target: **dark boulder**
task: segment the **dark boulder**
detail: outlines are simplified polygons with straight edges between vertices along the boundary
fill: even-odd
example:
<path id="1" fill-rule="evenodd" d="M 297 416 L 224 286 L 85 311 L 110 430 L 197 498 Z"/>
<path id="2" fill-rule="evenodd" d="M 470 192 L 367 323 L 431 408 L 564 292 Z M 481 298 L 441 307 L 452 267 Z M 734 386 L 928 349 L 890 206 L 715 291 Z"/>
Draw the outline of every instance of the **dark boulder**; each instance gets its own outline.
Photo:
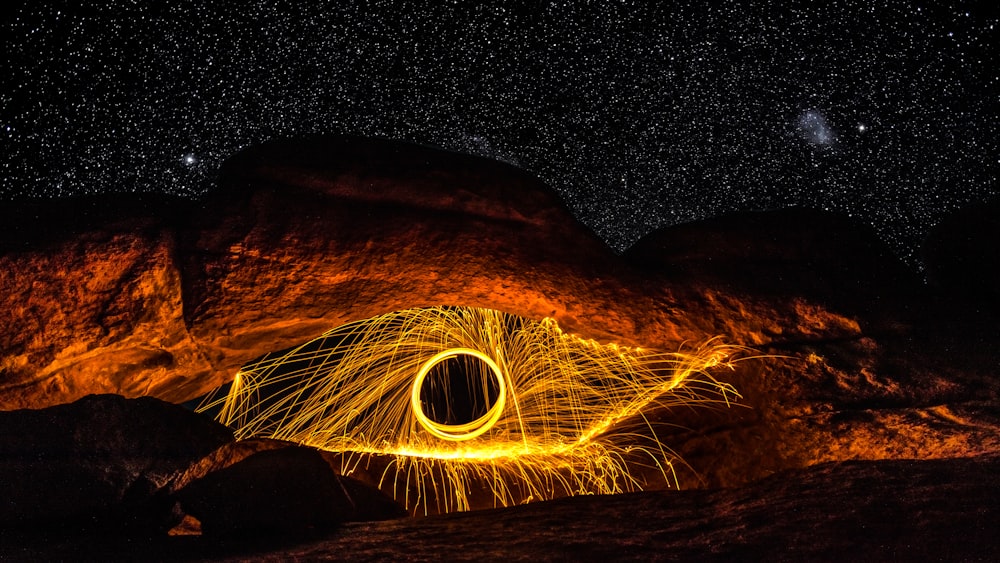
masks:
<path id="1" fill-rule="evenodd" d="M 775 295 L 799 294 L 837 303 L 850 302 L 902 291 L 912 293 L 919 285 L 919 278 L 895 256 L 870 227 L 842 214 L 807 208 L 786 208 L 768 211 L 732 213 L 704 220 L 663 228 L 647 235 L 626 251 L 626 258 L 636 264 L 678 280 L 723 283 L 731 288 Z"/>
<path id="2" fill-rule="evenodd" d="M 232 439 L 231 431 L 207 418 L 180 407 L 151 398 L 127 399 L 114 395 L 87 396 L 74 403 L 42 409 L 0 412 L 0 528 L 9 531 L 49 530 L 70 533 L 97 529 L 112 533 L 141 533 L 169 529 L 178 519 L 168 494 L 170 482 L 195 462 Z"/>
<path id="3" fill-rule="evenodd" d="M 214 536 L 289 534 L 328 530 L 348 521 L 389 519 L 406 515 L 401 508 L 378 491 L 359 482 L 336 474 L 318 451 L 305 447 L 294 446 L 261 451 L 195 480 L 176 493 L 183 510 L 201 522 L 202 534 Z"/>

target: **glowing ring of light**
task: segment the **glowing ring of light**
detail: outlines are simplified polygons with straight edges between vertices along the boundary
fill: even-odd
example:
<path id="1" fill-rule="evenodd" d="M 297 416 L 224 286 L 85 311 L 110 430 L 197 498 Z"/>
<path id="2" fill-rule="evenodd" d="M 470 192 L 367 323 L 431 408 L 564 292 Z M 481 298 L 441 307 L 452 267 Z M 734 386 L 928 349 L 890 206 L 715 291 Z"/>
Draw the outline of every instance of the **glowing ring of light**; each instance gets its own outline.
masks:
<path id="1" fill-rule="evenodd" d="M 479 436 L 488 431 L 500 419 L 506 400 L 506 381 L 498 365 L 490 358 L 481 352 L 468 348 L 452 348 L 438 353 L 422 365 L 418 372 L 413 384 L 411 394 L 411 408 L 418 422 L 430 433 L 442 439 L 452 441 L 460 441 L 469 440 Z M 468 423 L 453 425 L 439 423 L 432 420 L 424 413 L 420 398 L 421 387 L 426 377 L 432 368 L 443 360 L 457 355 L 468 355 L 479 359 L 488 365 L 496 378 L 499 388 L 497 400 L 489 410 L 482 416 Z"/>

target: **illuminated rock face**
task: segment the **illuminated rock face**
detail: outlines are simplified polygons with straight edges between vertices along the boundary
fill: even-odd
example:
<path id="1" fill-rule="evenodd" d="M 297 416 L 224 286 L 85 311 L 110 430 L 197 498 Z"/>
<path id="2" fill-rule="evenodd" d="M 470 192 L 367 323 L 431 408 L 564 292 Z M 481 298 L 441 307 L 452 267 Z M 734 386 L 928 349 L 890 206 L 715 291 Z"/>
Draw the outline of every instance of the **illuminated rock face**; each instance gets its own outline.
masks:
<path id="1" fill-rule="evenodd" d="M 132 396 L 149 394 L 177 402 L 197 396 L 231 378 L 241 365 L 265 353 L 300 343 L 342 323 L 416 306 L 457 305 L 490 307 L 535 319 L 552 316 L 568 331 L 621 344 L 672 349 L 685 340 L 700 340 L 717 330 L 699 311 L 684 307 L 676 291 L 626 264 L 569 214 L 555 193 L 524 172 L 491 161 L 407 145 L 354 139 L 271 143 L 240 154 L 227 166 L 220 189 L 200 203 L 127 196 L 9 206 L 2 211 L 4 252 L 0 259 L 0 324 L 14 328 L 0 336 L 0 407 L 9 408 L 65 403 L 91 392 L 114 392 Z"/>
<path id="2" fill-rule="evenodd" d="M 89 393 L 116 393 L 128 396 L 169 396 L 179 384 L 211 372 L 212 366 L 184 324 L 180 276 L 176 257 L 176 220 L 183 207 L 177 201 L 161 198 L 95 198 L 12 204 L 2 212 L 5 232 L 0 236 L 0 332 L 0 408 L 37 407 L 73 401 Z"/>
<path id="3" fill-rule="evenodd" d="M 350 139 L 311 143 L 273 143 L 249 151 L 233 160 L 217 193 L 203 202 L 180 202 L 162 198 L 128 197 L 12 205 L 2 211 L 4 252 L 0 260 L 0 325 L 13 328 L 0 336 L 0 406 L 7 408 L 65 403 L 91 392 L 114 392 L 132 396 L 148 394 L 176 401 L 198 396 L 232 377 L 239 366 L 262 354 L 300 342 L 347 321 L 417 305 L 491 305 L 536 319 L 556 312 L 572 326 L 590 310 L 613 311 L 629 296 L 591 287 L 613 253 L 571 217 L 553 192 L 525 173 L 494 162 L 405 145 Z M 624 318 L 593 316 L 594 335 L 608 336 Z"/>
<path id="4" fill-rule="evenodd" d="M 9 205 L 0 211 L 5 231 L 0 233 L 0 326 L 11 327 L 0 336 L 0 409 L 66 403 L 93 391 L 152 396 L 178 401 L 191 399 L 232 378 L 238 368 L 255 357 L 302 342 L 343 323 L 409 307 L 451 305 L 490 307 L 533 319 L 554 317 L 565 330 L 604 341 L 672 350 L 682 343 L 724 333 L 733 344 L 762 345 L 776 336 L 829 337 L 855 332 L 854 321 L 816 307 L 760 303 L 692 279 L 671 282 L 671 269 L 634 267 L 618 256 L 571 216 L 554 192 L 526 173 L 496 162 L 409 145 L 358 139 L 272 142 L 237 155 L 226 167 L 220 188 L 204 201 L 190 202 L 135 195 Z"/>
<path id="5" fill-rule="evenodd" d="M 989 451 L 1000 446 L 1000 424 L 984 405 L 997 405 L 997 334 L 982 330 L 982 318 L 924 294 L 847 222 L 814 212 L 790 211 L 728 218 L 656 232 L 622 258 L 572 218 L 555 193 L 524 172 L 490 161 L 410 145 L 359 139 L 275 141 L 236 155 L 225 168 L 220 187 L 202 202 L 138 196 L 5 204 L 0 213 L 0 409 L 57 405 L 97 392 L 153 396 L 177 402 L 194 398 L 233 378 L 239 367 L 264 354 L 302 343 L 344 323 L 414 307 L 457 305 L 490 308 L 536 320 L 552 316 L 564 330 L 601 341 L 673 351 L 682 344 L 721 334 L 730 343 L 785 357 L 743 363 L 738 371 L 713 375 L 739 389 L 748 408 L 649 414 L 692 429 L 661 435 L 699 474 L 678 476 L 685 486 L 739 484 L 785 468 L 851 458 L 951 457 Z"/>

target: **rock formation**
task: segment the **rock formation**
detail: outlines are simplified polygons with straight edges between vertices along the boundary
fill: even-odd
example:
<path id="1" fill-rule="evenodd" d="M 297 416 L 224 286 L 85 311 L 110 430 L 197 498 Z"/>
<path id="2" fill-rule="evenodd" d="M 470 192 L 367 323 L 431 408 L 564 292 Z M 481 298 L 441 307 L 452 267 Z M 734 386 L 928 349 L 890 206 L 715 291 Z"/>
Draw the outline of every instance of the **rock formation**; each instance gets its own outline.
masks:
<path id="1" fill-rule="evenodd" d="M 127 400 L 118 395 L 89 396 L 74 403 L 45 409 L 0 412 L 0 520 L 0 529 L 9 532 L 59 529 L 66 532 L 133 533 L 164 532 L 179 521 L 168 493 L 172 482 L 192 464 L 232 440 L 232 431 L 186 409 L 150 398 Z"/>
<path id="2" fill-rule="evenodd" d="M 570 216 L 553 191 L 519 170 L 486 160 L 400 144 L 350 139 L 304 142 L 274 142 L 246 151 L 228 163 L 220 189 L 201 202 L 180 202 L 157 198 L 117 196 L 94 202 L 74 201 L 12 206 L 0 213 L 7 231 L 0 238 L 9 241 L 0 262 L 0 322 L 14 328 L 0 340 L 0 406 L 7 408 L 63 403 L 93 392 L 117 392 L 128 396 L 151 395 L 178 402 L 195 397 L 232 378 L 239 366 L 260 355 L 298 343 L 344 322 L 412 306 L 450 304 L 490 306 L 532 317 L 554 315 L 568 328 L 582 327 L 578 317 L 586 317 L 589 334 L 632 340 L 657 338 L 634 330 L 635 322 L 618 311 L 617 303 L 644 300 L 614 277 L 612 252 Z M 66 217 L 92 210 L 111 220 L 70 220 Z"/>
<path id="3" fill-rule="evenodd" d="M 928 286 L 896 261 L 868 230 L 841 216 L 803 209 L 739 214 L 653 232 L 620 257 L 571 216 L 554 192 L 523 171 L 487 160 L 394 142 L 349 138 L 320 138 L 297 141 L 279 140 L 246 150 L 228 161 L 217 189 L 201 201 L 156 196 L 113 196 L 0 205 L 0 327 L 0 409 L 38 408 L 67 403 L 94 392 L 186 402 L 231 379 L 243 363 L 301 342 L 348 321 L 416 306 L 461 305 L 489 307 L 536 319 L 550 315 L 566 330 L 602 341 L 670 350 L 719 335 L 762 356 L 713 375 L 738 387 L 744 398 L 732 408 L 650 412 L 649 420 L 668 424 L 658 436 L 688 463 L 677 470 L 684 488 L 744 487 L 737 493 L 697 493 L 712 511 L 750 515 L 747 526 L 762 529 L 763 553 L 773 553 L 781 531 L 733 505 L 735 496 L 756 497 L 765 511 L 844 510 L 839 499 L 794 501 L 798 493 L 857 474 L 875 482 L 907 465 L 878 465 L 892 459 L 947 460 L 911 474 L 919 486 L 953 461 L 957 470 L 980 476 L 1000 447 L 1000 339 L 988 285 L 969 292 L 961 282 L 985 247 L 970 234 L 938 235 L 929 247 Z M 229 445 L 189 463 L 178 483 L 219 474 L 246 457 L 274 444 Z M 955 483 L 927 492 L 932 499 L 960 490 L 958 503 L 973 503 L 975 486 Z M 703 521 L 702 538 L 737 535 L 736 529 Z M 796 472 L 819 463 L 869 460 L 857 466 Z M 543 526 L 545 507 L 510 512 Z M 899 493 L 890 486 L 859 499 L 878 503 Z M 678 518 L 651 496 L 650 510 L 673 522 Z M 557 507 L 586 505 L 576 499 L 554 505 L 552 519 L 567 516 Z M 453 520 L 427 520 L 426 528 L 447 530 Z M 910 496 L 897 509 L 928 508 Z M 979 509 L 965 505 L 951 504 L 945 514 Z M 410 522 L 365 530 L 409 530 Z M 593 500 L 601 510 L 614 510 L 614 500 Z M 948 260 L 964 251 L 969 261 Z M 914 531 L 931 526 L 918 518 Z"/>
<path id="4" fill-rule="evenodd" d="M 440 559 L 451 561 L 479 561 L 486 559 L 514 561 L 565 560 L 638 561 L 669 560 L 798 560 L 805 561 L 882 560 L 994 560 L 1000 551 L 994 531 L 1000 519 L 1000 486 L 994 476 L 1000 468 L 1000 458 L 993 456 L 946 461 L 849 462 L 784 473 L 740 489 L 647 493 L 600 497 L 582 496 L 500 510 L 470 512 L 425 519 L 404 519 L 344 529 L 341 533 L 288 546 L 259 548 L 258 554 L 303 559 L 365 560 Z M 189 553 L 177 547 L 179 556 Z"/>
<path id="5" fill-rule="evenodd" d="M 770 300 L 758 307 L 738 294 L 677 273 L 693 269 L 693 259 L 673 263 L 644 243 L 624 261 L 571 216 L 553 191 L 522 171 L 493 161 L 392 142 L 338 138 L 271 142 L 240 153 L 226 164 L 220 187 L 203 201 L 191 202 L 156 196 L 118 196 L 10 204 L 1 210 L 0 323 L 13 328 L 0 336 L 0 408 L 53 405 L 100 392 L 155 396 L 177 402 L 193 398 L 232 378 L 241 365 L 266 353 L 294 345 L 342 323 L 408 307 L 450 304 L 491 307 L 531 318 L 554 317 L 565 329 L 601 340 L 668 350 L 721 333 L 737 344 L 763 346 L 779 331 L 784 339 L 838 338 L 856 322 L 842 311 L 812 303 L 772 310 L 802 295 L 777 292 L 796 284 L 770 285 Z M 770 249 L 721 233 L 715 224 L 670 230 L 672 240 L 690 239 L 705 256 L 715 252 L 723 262 L 740 244 L 744 262 L 757 262 L 751 276 L 731 259 L 727 279 L 756 278 L 766 287 L 774 274 L 762 256 L 785 243 L 773 242 Z M 812 212 L 763 215 L 744 232 L 763 226 L 789 240 L 815 239 L 858 238 L 849 225 Z M 892 270 L 896 264 L 855 244 L 844 246 L 846 258 L 827 251 L 822 258 L 848 262 L 848 270 L 822 283 L 835 284 L 858 273 L 868 277 L 868 262 L 882 262 L 881 270 Z"/>
<path id="6" fill-rule="evenodd" d="M 235 535 L 293 533 L 330 530 L 344 522 L 355 521 L 381 520 L 405 516 L 406 512 L 399 506 L 380 495 L 368 493 L 369 488 L 349 478 L 336 475 L 320 453 L 310 448 L 292 447 L 260 451 L 227 467 L 212 472 L 184 486 L 176 493 L 183 510 L 198 520 L 204 533 L 215 535 Z"/>
<path id="7" fill-rule="evenodd" d="M 151 398 L 128 399 L 115 395 L 92 395 L 70 404 L 32 410 L 0 411 L 0 522 L 0 542 L 62 534 L 136 538 L 162 535 L 186 518 L 196 524 L 196 532 L 224 535 L 329 529 L 344 522 L 378 520 L 406 516 L 405 510 L 374 488 L 333 472 L 333 462 L 317 451 L 276 441 L 258 440 L 234 442 L 231 430 L 187 409 Z"/>
<path id="8" fill-rule="evenodd" d="M 197 537 L 119 538 L 95 535 L 84 540 L 56 536 L 45 542 L 0 543 L 0 558 L 30 560 L 200 560 L 236 561 L 274 559 L 358 561 L 443 559 L 453 561 L 507 560 L 511 561 L 578 560 L 647 561 L 658 560 L 785 560 L 838 561 L 858 559 L 898 560 L 991 561 L 1000 555 L 995 529 L 1000 517 L 1000 459 L 996 455 L 944 460 L 859 461 L 829 464 L 785 472 L 736 489 L 650 492 L 608 496 L 581 496 L 509 508 L 349 525 L 327 534 L 225 538 Z"/>

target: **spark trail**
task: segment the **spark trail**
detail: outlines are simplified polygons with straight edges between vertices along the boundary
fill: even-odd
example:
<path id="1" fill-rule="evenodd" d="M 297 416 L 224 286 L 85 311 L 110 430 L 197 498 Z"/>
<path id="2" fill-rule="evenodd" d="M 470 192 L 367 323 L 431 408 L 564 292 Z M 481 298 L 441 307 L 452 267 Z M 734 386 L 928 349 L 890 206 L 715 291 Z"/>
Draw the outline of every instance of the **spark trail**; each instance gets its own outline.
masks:
<path id="1" fill-rule="evenodd" d="M 600 343 L 563 332 L 552 318 L 535 321 L 487 308 L 439 307 L 403 310 L 343 325 L 305 344 L 244 366 L 231 386 L 206 399 L 200 410 L 219 409 L 219 420 L 235 430 L 237 438 L 262 437 L 291 441 L 343 454 L 345 470 L 358 463 L 359 456 L 385 456 L 391 460 L 383 472 L 380 485 L 412 510 L 447 512 L 468 509 L 471 489 L 487 489 L 496 506 L 577 494 L 608 494 L 642 489 L 644 484 L 629 469 L 635 463 L 653 464 L 668 484 L 678 485 L 671 465 L 677 461 L 642 414 L 652 408 L 728 401 L 739 396 L 733 386 L 715 380 L 707 370 L 729 364 L 739 349 L 712 339 L 692 350 L 667 353 Z"/>

